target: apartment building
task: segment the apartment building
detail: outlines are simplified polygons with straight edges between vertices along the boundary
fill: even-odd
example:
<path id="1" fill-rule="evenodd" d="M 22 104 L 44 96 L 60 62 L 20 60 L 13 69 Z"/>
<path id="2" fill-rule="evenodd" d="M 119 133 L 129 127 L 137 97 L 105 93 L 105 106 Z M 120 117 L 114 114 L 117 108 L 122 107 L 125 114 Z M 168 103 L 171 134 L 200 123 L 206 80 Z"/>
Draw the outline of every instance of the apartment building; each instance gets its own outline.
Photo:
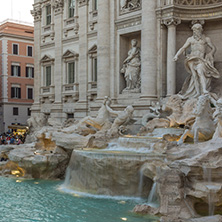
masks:
<path id="1" fill-rule="evenodd" d="M 12 21 L 7 20 L 7 21 L 1 23 L 0 28 L 0 97 L 0 133 L 7 132 L 11 125 L 27 125 L 26 121 L 30 117 L 31 113 L 30 109 L 33 102 L 34 86 L 34 30 L 33 26 L 28 25 L 19 23 Z"/>

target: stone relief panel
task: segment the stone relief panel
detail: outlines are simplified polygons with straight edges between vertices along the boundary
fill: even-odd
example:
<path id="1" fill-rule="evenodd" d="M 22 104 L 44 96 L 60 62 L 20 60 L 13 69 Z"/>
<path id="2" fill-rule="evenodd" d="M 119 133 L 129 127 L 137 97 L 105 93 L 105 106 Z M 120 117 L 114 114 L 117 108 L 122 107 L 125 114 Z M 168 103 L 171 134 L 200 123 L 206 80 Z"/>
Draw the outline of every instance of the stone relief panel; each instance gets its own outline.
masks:
<path id="1" fill-rule="evenodd" d="M 134 10 L 142 8 L 141 7 L 141 0 L 120 0 L 120 12 L 123 13 L 129 12 Z"/>

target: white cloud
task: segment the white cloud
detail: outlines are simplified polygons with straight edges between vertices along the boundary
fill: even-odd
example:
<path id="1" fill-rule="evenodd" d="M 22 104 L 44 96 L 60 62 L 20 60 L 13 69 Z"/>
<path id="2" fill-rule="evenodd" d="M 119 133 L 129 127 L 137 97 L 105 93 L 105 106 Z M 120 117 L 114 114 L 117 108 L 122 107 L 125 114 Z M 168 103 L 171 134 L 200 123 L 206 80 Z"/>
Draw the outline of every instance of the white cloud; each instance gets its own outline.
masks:
<path id="1" fill-rule="evenodd" d="M 1 4 L 0 11 L 0 22 L 1 22 L 6 19 L 12 19 L 21 21 L 26 22 L 33 23 L 33 18 L 31 14 L 30 15 L 30 10 L 32 10 L 34 2 L 34 0 L 0 0 L 0 6 Z"/>

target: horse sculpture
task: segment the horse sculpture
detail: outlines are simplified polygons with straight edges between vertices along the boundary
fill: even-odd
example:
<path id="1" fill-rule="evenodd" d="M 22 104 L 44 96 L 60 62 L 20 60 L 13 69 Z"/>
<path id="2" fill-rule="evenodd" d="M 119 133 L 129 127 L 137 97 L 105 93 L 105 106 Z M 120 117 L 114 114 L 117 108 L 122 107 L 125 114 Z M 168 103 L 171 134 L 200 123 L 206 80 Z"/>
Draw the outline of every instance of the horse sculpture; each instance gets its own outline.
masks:
<path id="1" fill-rule="evenodd" d="M 143 119 L 143 125 L 145 124 L 145 120 L 147 119 L 149 120 L 147 124 L 145 126 L 147 130 L 151 131 L 156 128 L 169 127 L 177 127 L 182 125 L 187 126 L 191 126 L 194 122 L 195 116 L 192 112 L 193 108 L 196 107 L 197 100 L 194 98 L 184 101 L 182 99 L 179 95 L 172 95 L 172 96 L 166 99 L 163 103 L 163 104 L 161 112 L 163 114 L 161 117 L 160 115 L 155 117 L 154 114 L 150 113 L 146 117 L 146 114 Z M 164 113 L 167 115 L 164 117 Z M 150 117 L 150 119 L 147 118 Z"/>
<path id="2" fill-rule="evenodd" d="M 199 140 L 204 141 L 211 139 L 215 131 L 215 124 L 212 117 L 213 111 L 211 107 L 210 106 L 210 99 L 208 95 L 201 95 L 198 101 L 197 106 L 194 112 L 195 116 L 196 116 L 195 121 L 191 129 L 187 129 L 181 137 L 179 141 L 178 140 L 178 145 L 182 144 L 188 136 L 192 138 L 196 144 Z"/>

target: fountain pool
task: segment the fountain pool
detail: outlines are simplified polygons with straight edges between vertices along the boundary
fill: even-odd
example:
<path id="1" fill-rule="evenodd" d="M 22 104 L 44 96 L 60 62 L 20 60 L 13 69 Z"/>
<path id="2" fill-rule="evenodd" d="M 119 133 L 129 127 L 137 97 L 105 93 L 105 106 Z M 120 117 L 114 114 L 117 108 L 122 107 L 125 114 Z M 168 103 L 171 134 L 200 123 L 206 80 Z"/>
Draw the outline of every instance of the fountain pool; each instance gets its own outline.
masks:
<path id="1" fill-rule="evenodd" d="M 152 222 L 157 221 L 157 218 L 149 217 L 148 216 L 144 217 L 136 215 L 130 212 L 139 200 L 115 198 L 115 199 L 82 196 L 76 193 L 66 193 L 58 190 L 62 183 L 61 181 L 28 180 L 22 179 L 17 179 L 0 177 L 0 213 L 1 211 L 0 221 L 9 222 L 9 221 L 18 222 L 29 222 L 33 221 L 50 222 L 119 222 L 124 221 L 133 222 Z"/>

